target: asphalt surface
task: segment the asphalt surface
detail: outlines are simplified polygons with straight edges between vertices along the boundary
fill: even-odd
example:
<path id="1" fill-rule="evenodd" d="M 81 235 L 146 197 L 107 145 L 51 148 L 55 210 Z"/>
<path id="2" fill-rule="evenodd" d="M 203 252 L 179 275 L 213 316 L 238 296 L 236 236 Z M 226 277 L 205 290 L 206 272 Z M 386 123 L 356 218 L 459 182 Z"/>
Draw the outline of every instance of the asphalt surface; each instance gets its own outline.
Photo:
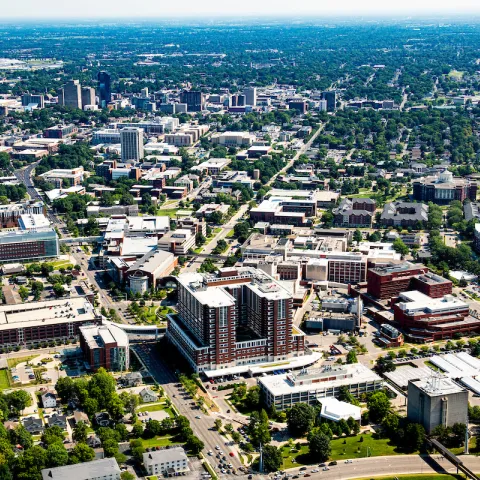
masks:
<path id="1" fill-rule="evenodd" d="M 139 345 L 132 345 L 131 348 L 135 351 L 146 366 L 155 380 L 160 384 L 170 398 L 181 415 L 183 415 L 189 419 L 191 427 L 194 432 L 205 444 L 204 455 L 220 477 L 225 478 L 235 476 L 221 474 L 218 469 L 219 460 L 215 457 L 218 452 L 215 447 L 218 445 L 223 453 L 227 458 L 227 462 L 231 463 L 239 475 L 238 467 L 242 465 L 238 457 L 238 453 L 233 447 L 225 445 L 227 439 L 219 434 L 214 427 L 214 422 L 218 415 L 206 415 L 200 410 L 196 406 L 192 406 L 193 400 L 181 387 L 176 387 L 180 384 L 168 365 L 166 365 L 158 355 L 155 343 L 146 343 Z M 207 454 L 210 449 L 215 453 L 212 457 Z M 230 451 L 234 453 L 234 457 L 229 456 Z"/>

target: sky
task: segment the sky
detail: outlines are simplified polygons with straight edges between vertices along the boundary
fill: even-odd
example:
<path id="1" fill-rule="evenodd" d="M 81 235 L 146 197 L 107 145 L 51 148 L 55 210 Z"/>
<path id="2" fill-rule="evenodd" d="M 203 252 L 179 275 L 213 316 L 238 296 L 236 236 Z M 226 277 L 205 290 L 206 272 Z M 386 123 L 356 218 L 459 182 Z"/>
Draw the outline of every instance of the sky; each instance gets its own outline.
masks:
<path id="1" fill-rule="evenodd" d="M 359 16 L 393 16 L 438 15 L 448 14 L 457 15 L 480 14 L 480 0 L 311 0 L 183 0 L 176 2 L 161 0 L 81 0 L 74 1 L 59 0 L 2 0 L 1 18 L 6 19 L 10 18 L 27 20 L 32 19 L 74 18 L 80 19 L 97 18 L 140 18 L 191 17 L 200 16 L 205 17 L 248 16 Z"/>

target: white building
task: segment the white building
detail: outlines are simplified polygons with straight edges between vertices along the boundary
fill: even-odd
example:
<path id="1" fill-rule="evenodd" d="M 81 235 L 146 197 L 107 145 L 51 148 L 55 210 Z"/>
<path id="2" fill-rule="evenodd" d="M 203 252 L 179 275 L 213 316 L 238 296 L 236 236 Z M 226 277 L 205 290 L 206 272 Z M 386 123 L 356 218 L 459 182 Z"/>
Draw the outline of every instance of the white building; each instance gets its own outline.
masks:
<path id="1" fill-rule="evenodd" d="M 92 145 L 105 144 L 120 144 L 121 142 L 120 130 L 116 129 L 104 129 L 93 132 L 92 139 Z"/>
<path id="2" fill-rule="evenodd" d="M 57 405 L 56 397 L 55 393 L 51 392 L 47 392 L 42 395 L 42 402 L 43 408 L 55 408 Z"/>
<path id="3" fill-rule="evenodd" d="M 321 399 L 322 409 L 321 407 L 320 417 L 328 419 L 337 422 L 343 419 L 343 420 L 347 421 L 350 417 L 357 421 L 361 421 L 361 407 L 356 406 L 349 403 L 340 401 L 333 397 L 326 397 Z"/>
<path id="4" fill-rule="evenodd" d="M 131 127 L 129 128 L 125 128 L 120 131 L 121 155 L 122 162 L 131 160 L 136 161 L 140 161 L 144 157 L 143 138 L 143 129 Z"/>
<path id="5" fill-rule="evenodd" d="M 248 132 L 226 132 L 220 133 L 216 132 L 211 136 L 211 140 L 212 144 L 217 145 L 228 147 L 234 147 L 251 146 L 256 137 Z"/>
<path id="6" fill-rule="evenodd" d="M 121 471 L 115 458 L 105 458 L 99 460 L 52 468 L 47 468 L 42 470 L 42 480 L 63 480 L 67 479 L 76 480 L 120 480 Z"/>
<path id="7" fill-rule="evenodd" d="M 183 447 L 176 447 L 157 451 L 147 452 L 143 453 L 143 461 L 145 468 L 149 475 L 169 475 L 173 476 L 179 474 L 189 472 L 188 459 Z"/>
<path id="8" fill-rule="evenodd" d="M 294 372 L 288 374 L 260 377 L 258 382 L 263 393 L 267 406 L 274 404 L 277 410 L 284 410 L 299 402 L 314 405 L 323 398 L 338 396 L 341 387 L 346 386 L 353 395 L 357 397 L 361 394 L 375 391 L 383 388 L 383 380 L 374 372 L 363 365 L 358 363 L 339 366 L 328 366 L 317 369 L 306 369 L 298 373 Z"/>

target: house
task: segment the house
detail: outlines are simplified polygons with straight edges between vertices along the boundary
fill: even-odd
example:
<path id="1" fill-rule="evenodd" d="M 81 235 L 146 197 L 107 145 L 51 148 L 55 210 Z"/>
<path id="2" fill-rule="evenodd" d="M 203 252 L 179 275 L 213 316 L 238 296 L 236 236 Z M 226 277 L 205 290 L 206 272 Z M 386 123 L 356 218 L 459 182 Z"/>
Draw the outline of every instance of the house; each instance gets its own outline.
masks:
<path id="1" fill-rule="evenodd" d="M 189 471 L 188 460 L 186 453 L 182 447 L 176 447 L 157 451 L 147 452 L 143 453 L 143 461 L 145 468 L 149 475 L 157 475 L 176 476 L 179 474 L 183 474 Z"/>
<path id="2" fill-rule="evenodd" d="M 56 398 L 56 394 L 54 392 L 48 391 L 41 396 L 42 400 L 42 404 L 44 408 L 56 408 L 57 404 Z"/>
<path id="3" fill-rule="evenodd" d="M 12 430 L 14 430 L 19 424 L 18 422 L 12 421 L 7 421 L 3 423 L 4 426 L 7 431 Z"/>
<path id="4" fill-rule="evenodd" d="M 23 425 L 28 432 L 34 435 L 38 435 L 42 434 L 44 430 L 44 426 L 43 421 L 39 418 L 29 417 L 22 420 L 23 421 Z"/>
<path id="5" fill-rule="evenodd" d="M 108 427 L 109 426 L 111 421 L 110 416 L 107 412 L 99 412 L 101 413 L 96 413 L 94 417 L 95 419 L 95 423 L 100 426 L 104 427 Z"/>
<path id="6" fill-rule="evenodd" d="M 49 427 L 53 426 L 57 426 L 65 430 L 67 427 L 67 417 L 64 415 L 53 414 L 51 417 L 47 418 L 47 422 Z"/>
<path id="7" fill-rule="evenodd" d="M 81 421 L 85 423 L 86 425 L 90 425 L 90 422 L 88 417 L 86 413 L 85 412 L 75 411 L 74 414 L 74 423 L 76 424 Z"/>
<path id="8" fill-rule="evenodd" d="M 131 387 L 137 386 L 141 384 L 142 382 L 142 375 L 138 372 L 131 372 L 124 375 L 121 379 L 122 383 L 126 386 Z"/>
<path id="9" fill-rule="evenodd" d="M 87 445 L 95 449 L 100 447 L 102 442 L 101 441 L 99 437 L 95 435 L 90 435 L 92 436 L 87 437 L 86 444 L 87 442 Z"/>
<path id="10" fill-rule="evenodd" d="M 143 403 L 154 402 L 158 400 L 158 395 L 149 388 L 145 388 L 139 392 L 139 394 L 141 398 Z"/>

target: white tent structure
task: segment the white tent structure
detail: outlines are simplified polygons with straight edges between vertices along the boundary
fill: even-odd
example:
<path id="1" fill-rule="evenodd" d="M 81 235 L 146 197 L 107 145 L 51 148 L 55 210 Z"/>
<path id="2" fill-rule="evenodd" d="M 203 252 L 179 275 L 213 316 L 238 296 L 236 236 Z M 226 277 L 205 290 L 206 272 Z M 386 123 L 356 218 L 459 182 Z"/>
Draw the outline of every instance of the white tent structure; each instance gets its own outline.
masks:
<path id="1" fill-rule="evenodd" d="M 346 402 L 339 401 L 334 397 L 324 397 L 319 400 L 322 405 L 320 416 L 327 419 L 337 422 L 342 419 L 346 420 L 350 417 L 357 421 L 361 421 L 361 408 Z"/>

